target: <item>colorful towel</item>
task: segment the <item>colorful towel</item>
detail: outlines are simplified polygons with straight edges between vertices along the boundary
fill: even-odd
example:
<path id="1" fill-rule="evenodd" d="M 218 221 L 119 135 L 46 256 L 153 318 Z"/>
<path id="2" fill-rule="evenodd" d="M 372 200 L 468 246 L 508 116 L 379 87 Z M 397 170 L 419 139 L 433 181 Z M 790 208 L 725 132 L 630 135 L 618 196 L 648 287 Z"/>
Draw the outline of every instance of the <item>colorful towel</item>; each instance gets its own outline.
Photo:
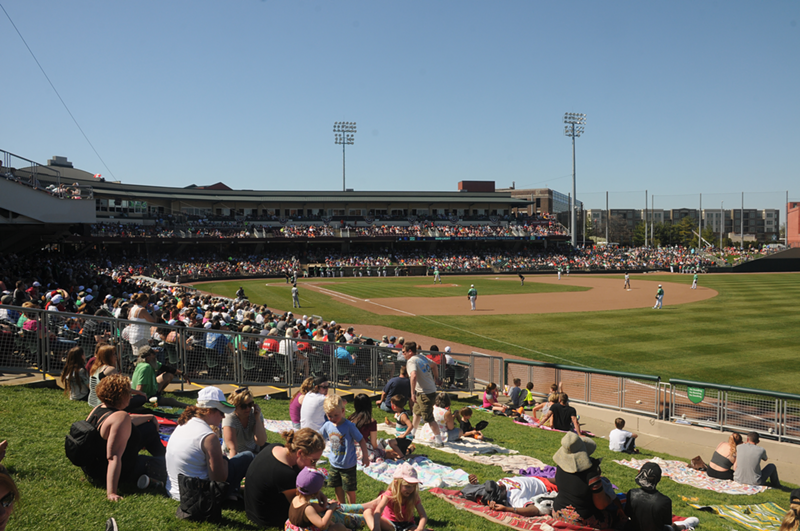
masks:
<path id="1" fill-rule="evenodd" d="M 668 477 L 678 483 L 690 485 L 697 488 L 723 493 L 737 495 L 743 495 L 756 494 L 764 491 L 769 487 L 763 486 L 745 485 L 732 481 L 715 479 L 710 477 L 704 472 L 691 469 L 687 463 L 679 461 L 665 460 L 655 457 L 648 459 L 615 460 L 614 462 L 624 466 L 638 470 L 648 461 L 658 463 L 662 470 L 662 475 Z"/>
<path id="2" fill-rule="evenodd" d="M 517 450 L 510 450 L 501 446 L 490 443 L 469 438 L 462 438 L 460 441 L 447 442 L 444 447 L 437 448 L 437 450 L 458 455 L 462 459 L 480 464 L 497 466 L 501 467 L 503 471 L 515 473 L 521 469 L 544 466 L 544 463 L 537 459 L 527 456 L 518 454 Z M 379 430 L 394 435 L 395 431 L 394 427 L 382 423 L 377 425 Z M 418 445 L 430 445 L 430 443 L 417 438 L 413 442 Z"/>
<path id="3" fill-rule="evenodd" d="M 436 487 L 463 487 L 469 484 L 468 473 L 460 469 L 455 469 L 442 465 L 433 462 L 425 456 L 417 456 L 401 461 L 393 461 L 389 460 L 372 464 L 365 468 L 359 463 L 357 468 L 371 477 L 389 485 L 393 479 L 393 473 L 402 462 L 409 462 L 416 471 L 421 482 L 420 489 L 428 489 Z"/>
<path id="4" fill-rule="evenodd" d="M 493 511 L 486 506 L 467 500 L 460 495 L 460 491 L 446 490 L 435 488 L 428 492 L 450 503 L 459 509 L 463 509 L 483 517 L 490 521 L 516 529 L 535 531 L 550 531 L 554 528 L 578 531 L 595 531 L 594 528 L 570 525 L 553 519 L 549 516 L 527 517 L 520 516 L 513 513 Z"/>
<path id="5" fill-rule="evenodd" d="M 751 529 L 767 531 L 778 531 L 786 511 L 772 501 L 768 503 L 751 505 L 721 505 L 703 506 L 695 504 L 688 504 L 693 508 L 714 513 L 726 519 L 731 520 L 743 526 Z"/>

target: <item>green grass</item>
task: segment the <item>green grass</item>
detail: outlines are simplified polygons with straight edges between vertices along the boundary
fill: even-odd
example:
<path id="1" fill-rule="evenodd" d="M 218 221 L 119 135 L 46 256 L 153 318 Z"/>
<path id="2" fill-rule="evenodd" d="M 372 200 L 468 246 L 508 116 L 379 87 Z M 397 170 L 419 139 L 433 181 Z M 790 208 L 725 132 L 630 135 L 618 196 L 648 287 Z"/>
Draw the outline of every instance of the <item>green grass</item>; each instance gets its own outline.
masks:
<path id="1" fill-rule="evenodd" d="M 786 392 L 796 392 L 800 366 L 794 363 L 798 349 L 797 331 L 800 327 L 800 276 L 793 274 L 721 274 L 700 276 L 700 284 L 719 291 L 719 296 L 701 302 L 679 305 L 670 305 L 669 288 L 670 283 L 691 284 L 691 275 L 658 276 L 657 280 L 666 286 L 665 309 L 656 312 L 648 308 L 627 310 L 526 315 L 490 315 L 402 317 L 378 315 L 338 302 L 333 298 L 300 286 L 304 313 L 321 315 L 328 320 L 384 326 L 431 336 L 444 341 L 459 341 L 479 349 L 495 350 L 535 360 L 662 376 L 662 379 L 679 378 Z M 239 285 L 243 285 L 252 300 L 283 309 L 292 307 L 287 284 L 264 285 L 264 281 L 197 284 L 202 289 L 231 297 Z M 493 276 L 450 276 L 444 281 L 466 286 L 474 282 L 482 295 L 493 289 L 519 290 L 519 285 L 512 281 L 495 281 Z M 372 298 L 390 296 L 382 288 L 384 279 L 347 279 L 338 286 L 359 297 Z M 409 288 L 403 294 L 408 297 L 411 289 L 425 292 L 425 296 L 444 295 L 451 289 L 459 289 L 458 295 L 465 294 L 466 288 Z M 424 277 L 406 279 L 412 286 L 425 282 Z M 635 275 L 631 282 L 649 280 L 647 276 Z M 535 275 L 527 278 L 534 286 Z M 398 282 L 387 278 L 387 284 Z"/>
<path id="2" fill-rule="evenodd" d="M 174 516 L 178 503 L 166 497 L 150 492 L 140 492 L 134 487 L 122 486 L 120 492 L 124 499 L 116 504 L 105 500 L 105 490 L 86 481 L 80 470 L 64 457 L 63 441 L 71 423 L 87 415 L 89 408 L 86 404 L 67 400 L 59 389 L 35 389 L 19 387 L 0 387 L 0 434 L 9 441 L 9 450 L 4 462 L 17 482 L 22 498 L 11 517 L 9 530 L 47 530 L 60 529 L 96 531 L 102 529 L 107 518 L 115 516 L 121 530 L 170 530 L 255 529 L 242 510 L 224 510 L 224 522 L 219 525 L 193 523 L 177 520 Z M 772 501 L 786 508 L 789 483 L 780 491 L 770 490 L 754 496 L 731 496 L 681 485 L 664 478 L 658 489 L 672 498 L 674 513 L 700 517 L 703 531 L 723 531 L 740 528 L 715 516 L 696 511 L 685 504 L 680 497 L 697 497 L 702 504 L 759 503 Z M 485 419 L 490 423 L 484 433 L 501 445 L 552 464 L 552 456 L 560 445 L 561 434 L 515 425 L 510 419 L 495 417 L 476 410 L 472 423 Z M 430 518 L 429 526 L 436 530 L 461 531 L 480 529 L 495 531 L 506 529 L 465 511 L 461 511 L 429 494 L 422 493 L 423 503 Z M 427 455 L 438 463 L 462 469 L 478 476 L 479 482 L 509 476 L 498 467 L 481 465 L 463 460 L 451 454 L 421 447 L 417 453 Z M 603 472 L 623 492 L 635 487 L 633 470 L 611 462 L 621 454 L 612 454 L 603 440 L 599 440 L 595 456 L 604 457 Z M 358 501 L 372 500 L 384 489 L 384 485 L 359 472 Z M 266 418 L 288 419 L 288 400 L 258 400 Z M 672 456 L 644 451 L 643 456 L 658 456 L 669 460 Z M 279 442 L 278 434 L 268 433 L 268 442 Z M 461 407 L 469 402 L 455 401 L 453 407 Z M 326 489 L 326 495 L 333 497 L 332 489 Z"/>

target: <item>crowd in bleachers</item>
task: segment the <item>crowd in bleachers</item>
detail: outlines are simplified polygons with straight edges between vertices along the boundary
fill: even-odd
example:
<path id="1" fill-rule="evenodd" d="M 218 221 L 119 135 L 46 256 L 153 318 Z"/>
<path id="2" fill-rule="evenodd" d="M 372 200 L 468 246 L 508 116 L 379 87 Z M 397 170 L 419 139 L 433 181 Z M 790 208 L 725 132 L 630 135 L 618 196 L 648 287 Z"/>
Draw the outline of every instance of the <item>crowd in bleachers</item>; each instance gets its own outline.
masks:
<path id="1" fill-rule="evenodd" d="M 156 238 L 193 238 L 197 239 L 264 238 L 377 237 L 431 237 L 476 238 L 545 236 L 567 235 L 566 229 L 551 218 L 535 221 L 528 220 L 518 225 L 476 224 L 459 224 L 427 222 L 412 223 L 408 225 L 377 223 L 365 226 L 343 222 L 322 223 L 307 225 L 288 224 L 277 226 L 270 226 L 241 221 L 222 221 L 200 220 L 178 223 L 160 220 L 153 224 L 126 223 L 118 222 L 99 223 L 91 225 L 89 233 L 96 237 L 128 238 L 133 237 Z"/>

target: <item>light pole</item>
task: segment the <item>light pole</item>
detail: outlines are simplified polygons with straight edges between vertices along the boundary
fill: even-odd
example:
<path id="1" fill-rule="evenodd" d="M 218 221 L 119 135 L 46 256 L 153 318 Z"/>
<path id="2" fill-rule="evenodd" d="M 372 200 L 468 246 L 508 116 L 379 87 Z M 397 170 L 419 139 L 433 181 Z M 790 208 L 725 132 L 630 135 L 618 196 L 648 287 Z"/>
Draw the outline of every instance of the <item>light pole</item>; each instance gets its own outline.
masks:
<path id="1" fill-rule="evenodd" d="M 576 215 L 576 168 L 575 145 L 575 138 L 580 137 L 585 129 L 586 115 L 581 113 L 565 113 L 564 117 L 565 131 L 565 135 L 572 138 L 573 164 L 573 168 L 572 191 L 570 204 L 571 212 L 571 245 L 576 248 L 577 241 L 576 228 L 577 224 Z"/>
<path id="2" fill-rule="evenodd" d="M 345 176 L 345 145 L 354 145 L 354 135 L 356 132 L 356 122 L 334 122 L 333 131 L 335 134 L 335 144 L 341 144 L 343 151 L 343 192 L 346 191 Z"/>

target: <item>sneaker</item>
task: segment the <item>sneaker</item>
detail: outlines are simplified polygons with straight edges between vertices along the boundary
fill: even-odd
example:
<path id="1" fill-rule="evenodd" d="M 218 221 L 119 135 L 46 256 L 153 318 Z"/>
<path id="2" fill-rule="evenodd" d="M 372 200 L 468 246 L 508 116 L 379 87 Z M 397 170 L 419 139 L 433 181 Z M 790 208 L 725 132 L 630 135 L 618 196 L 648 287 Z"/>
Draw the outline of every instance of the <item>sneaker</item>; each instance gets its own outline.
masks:
<path id="1" fill-rule="evenodd" d="M 107 520 L 106 523 L 105 531 L 119 531 L 119 529 L 116 520 L 112 517 Z"/>
<path id="2" fill-rule="evenodd" d="M 440 440 L 435 440 L 430 443 L 430 446 L 436 448 L 440 448 L 444 447 L 444 442 Z"/>
<path id="3" fill-rule="evenodd" d="M 682 521 L 675 522 L 675 524 L 683 526 L 686 529 L 690 531 L 695 529 L 696 526 L 699 525 L 699 519 L 696 517 L 690 517 Z"/>

